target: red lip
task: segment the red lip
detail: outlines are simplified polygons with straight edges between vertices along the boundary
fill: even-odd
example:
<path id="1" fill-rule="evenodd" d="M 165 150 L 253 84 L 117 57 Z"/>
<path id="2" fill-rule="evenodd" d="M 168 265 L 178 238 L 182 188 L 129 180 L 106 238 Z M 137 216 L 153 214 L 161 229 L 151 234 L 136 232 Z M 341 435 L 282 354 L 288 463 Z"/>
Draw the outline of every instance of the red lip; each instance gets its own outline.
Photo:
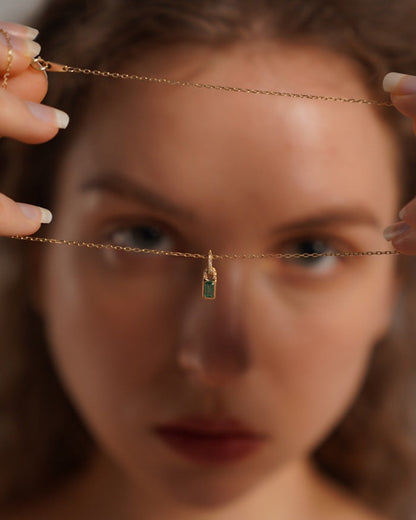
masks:
<path id="1" fill-rule="evenodd" d="M 247 457 L 259 449 L 265 440 L 265 436 L 252 431 L 241 423 L 233 419 L 221 418 L 191 417 L 159 425 L 155 429 L 156 434 L 172 449 L 186 458 L 199 463 L 218 465 L 236 462 Z"/>

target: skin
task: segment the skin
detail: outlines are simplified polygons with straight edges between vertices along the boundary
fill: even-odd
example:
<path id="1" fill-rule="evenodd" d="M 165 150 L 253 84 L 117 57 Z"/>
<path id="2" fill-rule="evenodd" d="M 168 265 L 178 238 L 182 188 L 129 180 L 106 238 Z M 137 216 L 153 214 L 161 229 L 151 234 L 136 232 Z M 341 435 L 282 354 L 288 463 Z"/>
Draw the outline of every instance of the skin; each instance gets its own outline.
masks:
<path id="1" fill-rule="evenodd" d="M 394 260 L 387 257 L 321 261 L 311 264 L 276 261 L 218 262 L 219 284 L 216 302 L 202 301 L 200 294 L 202 264 L 191 260 L 127 255 L 58 247 L 42 251 L 36 288 L 41 311 L 45 317 L 54 363 L 73 402 L 97 439 L 99 452 L 90 472 L 49 502 L 38 506 L 43 515 L 66 514 L 89 518 L 87 501 L 108 487 L 100 518 L 190 519 L 309 518 L 374 518 L 371 514 L 322 478 L 309 464 L 310 452 L 342 418 L 359 390 L 373 347 L 388 329 L 396 287 Z M 131 230 L 151 225 L 162 232 L 160 241 L 150 246 L 184 251 L 249 252 L 298 251 L 302 239 L 322 240 L 330 250 L 386 249 L 382 231 L 396 216 L 398 199 L 394 140 L 374 108 L 218 93 L 197 90 L 139 86 L 128 82 L 98 92 L 63 162 L 55 199 L 53 236 L 99 241 L 109 240 L 123 245 L 148 246 L 132 239 Z M 353 97 L 369 97 L 352 63 L 321 49 L 259 43 L 240 44 L 220 53 L 205 49 L 185 49 L 177 49 L 168 56 L 152 55 L 147 63 L 132 64 L 132 70 L 148 66 L 157 74 L 180 79 L 249 86 L 278 85 L 283 90 Z M 260 450 L 242 461 L 215 468 L 189 461 L 168 448 L 152 432 L 153 425 L 194 413 L 236 418 L 267 438 Z M 131 195 L 139 185 L 155 195 L 150 199 Z"/>
<path id="2" fill-rule="evenodd" d="M 35 70 L 30 64 L 33 57 L 39 53 L 37 49 L 33 50 L 31 46 L 35 34 L 33 30 L 19 24 L 0 22 L 0 27 L 9 33 L 13 50 L 13 58 L 10 77 L 8 82 L 7 89 L 0 88 L 0 137 L 9 137 L 30 144 L 36 144 L 48 141 L 54 137 L 59 130 L 56 109 L 40 104 L 47 92 L 47 78 L 45 73 Z M 0 192 L 0 235 L 27 234 L 33 233 L 41 226 L 42 212 L 38 207 L 25 204 L 23 213 L 21 206 Z M 8 50 L 1 36 L 0 49 L 0 64 L 6 64 Z M 28 107 L 28 101 L 37 109 L 37 116 Z M 0 67 L 0 76 L 5 73 L 4 67 Z"/>
<path id="3" fill-rule="evenodd" d="M 201 264 L 177 259 L 134 256 L 53 247 L 43 252 L 39 291 L 54 360 L 67 389 L 103 449 L 122 469 L 127 484 L 135 488 L 136 510 L 148 517 L 158 496 L 172 517 L 196 516 L 206 510 L 220 511 L 258 487 L 257 504 L 265 485 L 279 494 L 301 481 L 308 453 L 342 417 L 358 390 L 374 343 L 382 336 L 389 322 L 395 284 L 393 259 L 326 260 L 313 267 L 278 261 L 221 263 L 218 267 L 221 281 L 215 303 L 203 301 L 200 295 Z M 385 245 L 381 233 L 397 211 L 397 188 L 395 180 L 395 152 L 390 134 L 372 109 L 357 110 L 344 106 L 217 94 L 207 91 L 142 87 L 127 82 L 98 93 L 61 167 L 52 234 L 95 241 L 110 240 L 119 244 L 201 251 L 265 252 L 295 249 L 303 237 L 328 240 L 328 246 L 344 250 L 380 249 Z M 151 62 L 158 73 L 166 69 L 169 76 L 201 81 L 207 78 L 222 84 L 268 84 L 280 73 L 285 89 L 334 94 L 341 87 L 341 95 L 366 96 L 352 66 L 321 50 L 289 47 L 282 51 L 271 44 L 240 45 L 220 54 L 200 48 L 188 54 L 184 65 L 182 48 L 167 58 L 155 56 Z M 237 419 L 267 439 L 259 453 L 219 469 L 187 460 L 168 449 L 152 431 L 155 425 L 193 414 Z M 151 225 L 161 230 L 161 240 L 149 243 L 131 240 L 130 229 Z M 269 511 L 282 512 L 289 507 L 282 498 L 272 504 L 268 493 Z M 142 186 L 154 196 L 132 196 Z"/>

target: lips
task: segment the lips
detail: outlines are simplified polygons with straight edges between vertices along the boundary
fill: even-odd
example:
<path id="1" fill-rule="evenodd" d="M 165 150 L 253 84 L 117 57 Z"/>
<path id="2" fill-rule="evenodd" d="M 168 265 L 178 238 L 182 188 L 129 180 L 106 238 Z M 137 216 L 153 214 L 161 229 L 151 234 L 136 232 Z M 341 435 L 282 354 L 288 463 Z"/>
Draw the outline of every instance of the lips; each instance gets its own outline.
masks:
<path id="1" fill-rule="evenodd" d="M 169 448 L 192 462 L 215 465 L 228 464 L 241 460 L 251 455 L 265 443 L 265 436 L 252 431 L 240 422 L 232 419 L 221 418 L 215 419 L 203 417 L 192 417 L 159 425 L 155 429 L 155 433 Z"/>

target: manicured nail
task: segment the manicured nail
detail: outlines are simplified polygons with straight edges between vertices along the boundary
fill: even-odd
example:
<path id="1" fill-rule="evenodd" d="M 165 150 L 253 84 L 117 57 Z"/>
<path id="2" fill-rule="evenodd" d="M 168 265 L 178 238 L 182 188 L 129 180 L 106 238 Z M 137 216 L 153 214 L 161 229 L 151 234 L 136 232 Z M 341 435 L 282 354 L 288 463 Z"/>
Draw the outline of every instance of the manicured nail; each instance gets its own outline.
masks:
<path id="1" fill-rule="evenodd" d="M 416 76 L 402 74 L 393 72 L 387 74 L 384 78 L 383 83 L 383 88 L 386 92 L 390 92 L 397 95 L 416 94 Z"/>
<path id="2" fill-rule="evenodd" d="M 386 228 L 383 233 L 384 237 L 387 241 L 391 241 L 391 240 L 407 233 L 411 228 L 409 225 L 404 222 L 398 222 Z"/>
<path id="3" fill-rule="evenodd" d="M 26 39 L 28 40 L 24 40 L 26 44 L 26 50 L 25 55 L 28 57 L 33 58 L 39 55 L 41 51 L 41 47 L 40 44 L 30 39 Z"/>
<path id="4" fill-rule="evenodd" d="M 40 44 L 30 39 L 12 36 L 11 41 L 12 49 L 29 58 L 33 58 L 39 55 L 41 50 Z"/>
<path id="5" fill-rule="evenodd" d="M 68 115 L 62 111 L 46 105 L 26 101 L 25 103 L 32 114 L 38 119 L 44 122 L 46 122 L 58 128 L 63 129 L 67 128 L 70 119 Z"/>
<path id="6" fill-rule="evenodd" d="M 20 209 L 24 216 L 31 220 L 39 222 L 39 219 L 42 224 L 48 224 L 52 222 L 52 213 L 48 210 L 44 208 L 24 203 L 17 203 Z"/>
<path id="7" fill-rule="evenodd" d="M 29 26 L 23 26 L 25 31 L 25 37 L 28 39 L 34 40 L 39 34 L 39 30 L 36 29 Z"/>
<path id="8" fill-rule="evenodd" d="M 38 36 L 39 32 L 37 29 L 27 26 L 11 22 L 3 22 L 3 20 L 0 24 L 0 28 L 4 29 L 12 35 L 27 39 L 33 40 Z"/>
<path id="9" fill-rule="evenodd" d="M 416 199 L 413 199 L 402 207 L 399 212 L 398 215 L 400 220 L 404 220 L 408 222 L 413 222 L 416 217 Z"/>

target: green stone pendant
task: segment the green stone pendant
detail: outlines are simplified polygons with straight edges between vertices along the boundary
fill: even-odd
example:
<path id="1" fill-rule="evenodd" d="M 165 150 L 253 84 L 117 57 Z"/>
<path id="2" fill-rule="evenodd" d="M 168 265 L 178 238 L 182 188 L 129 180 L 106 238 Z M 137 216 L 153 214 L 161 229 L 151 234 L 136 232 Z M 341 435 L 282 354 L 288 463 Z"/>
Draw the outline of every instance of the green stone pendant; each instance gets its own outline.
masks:
<path id="1" fill-rule="evenodd" d="M 204 299 L 208 299 L 212 300 L 216 298 L 216 294 L 217 274 L 216 269 L 212 265 L 212 252 L 210 249 L 208 256 L 208 267 L 204 270 L 202 282 L 202 296 Z"/>
<path id="2" fill-rule="evenodd" d="M 203 297 L 206 299 L 215 299 L 216 295 L 216 291 L 215 282 L 214 280 L 208 280 L 204 279 L 203 293 Z"/>

